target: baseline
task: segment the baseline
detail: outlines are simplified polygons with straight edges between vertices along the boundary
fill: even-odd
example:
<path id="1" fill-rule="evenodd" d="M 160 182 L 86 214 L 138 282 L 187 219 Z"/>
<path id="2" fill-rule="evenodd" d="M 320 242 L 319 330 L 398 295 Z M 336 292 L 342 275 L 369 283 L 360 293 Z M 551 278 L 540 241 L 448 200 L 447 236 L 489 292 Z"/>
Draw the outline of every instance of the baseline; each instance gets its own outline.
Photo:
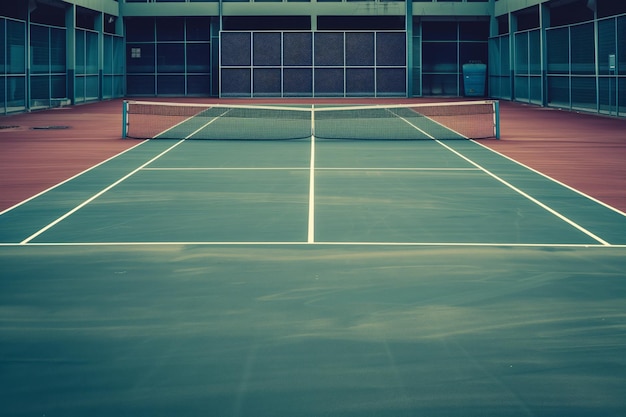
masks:
<path id="1" fill-rule="evenodd" d="M 626 249 L 626 244 L 599 244 L 555 243 L 500 243 L 478 242 L 368 242 L 316 241 L 312 242 L 304 241 L 219 241 L 190 241 L 134 242 L 38 242 L 16 243 L 0 243 L 0 247 L 15 247 L 38 246 L 65 247 L 118 246 L 231 246 L 304 246 L 308 245 L 323 246 L 354 246 L 409 247 L 417 246 L 426 247 L 483 247 L 506 248 L 617 248 Z"/>

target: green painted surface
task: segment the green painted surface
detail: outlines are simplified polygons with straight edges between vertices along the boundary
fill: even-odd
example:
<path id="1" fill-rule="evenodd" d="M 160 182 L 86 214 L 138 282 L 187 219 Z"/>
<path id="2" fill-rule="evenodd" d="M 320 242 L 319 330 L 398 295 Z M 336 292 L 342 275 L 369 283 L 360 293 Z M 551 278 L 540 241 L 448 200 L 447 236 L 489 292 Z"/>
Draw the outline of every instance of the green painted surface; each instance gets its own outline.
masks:
<path id="1" fill-rule="evenodd" d="M 3 416 L 342 416 L 559 416 L 622 415 L 626 410 L 623 376 L 626 369 L 626 279 L 625 216 L 471 142 L 323 141 L 315 143 L 314 193 L 310 193 L 311 142 L 303 141 L 277 142 L 150 141 L 0 216 L 0 379 Z M 315 201 L 313 242 L 309 242 L 311 201 Z M 53 225 L 24 245 L 17 244 L 58 219 Z M 590 233 L 612 245 L 602 245 Z"/>

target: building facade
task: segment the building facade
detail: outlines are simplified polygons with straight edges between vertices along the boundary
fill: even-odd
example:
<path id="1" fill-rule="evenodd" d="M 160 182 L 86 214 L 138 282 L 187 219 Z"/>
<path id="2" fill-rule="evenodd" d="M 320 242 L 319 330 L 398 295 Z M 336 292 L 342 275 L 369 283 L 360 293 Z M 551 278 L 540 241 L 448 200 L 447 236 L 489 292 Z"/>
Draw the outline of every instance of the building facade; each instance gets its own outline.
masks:
<path id="1" fill-rule="evenodd" d="M 626 117 L 626 2 L 611 0 L 178 0 L 17 0 L 0 3 L 0 110 L 1 114 L 122 97 L 387 97 L 460 96 L 467 94 L 463 64 L 481 62 L 487 65 L 485 94 L 489 97 Z"/>

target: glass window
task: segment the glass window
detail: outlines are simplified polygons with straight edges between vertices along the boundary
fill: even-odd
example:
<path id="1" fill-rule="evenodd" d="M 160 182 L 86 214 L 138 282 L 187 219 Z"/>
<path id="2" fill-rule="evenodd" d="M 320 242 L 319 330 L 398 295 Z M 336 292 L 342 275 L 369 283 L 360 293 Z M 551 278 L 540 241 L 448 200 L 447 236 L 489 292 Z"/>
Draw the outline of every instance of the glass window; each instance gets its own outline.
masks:
<path id="1" fill-rule="evenodd" d="M 126 19 L 126 40 L 132 42 L 151 42 L 155 40 L 155 27 L 154 18 L 137 18 L 134 17 Z"/>
<path id="2" fill-rule="evenodd" d="M 187 72 L 200 73 L 208 73 L 211 71 L 210 66 L 210 56 L 211 52 L 209 43 L 190 43 L 186 45 L 187 51 L 186 57 L 187 59 Z"/>
<path id="3" fill-rule="evenodd" d="M 105 35 L 103 41 L 103 74 L 113 74 L 113 39 L 111 36 Z"/>
<path id="4" fill-rule="evenodd" d="M 459 65 L 461 66 L 466 63 L 475 62 L 488 63 L 488 57 L 487 42 L 461 42 L 459 45 Z"/>
<path id="5" fill-rule="evenodd" d="M 2 52 L 0 52 L 0 74 L 4 74 L 6 72 L 5 65 L 5 53 L 6 49 L 5 28 L 5 19 L 0 18 L 0 47 L 2 48 Z M 2 78 L 0 84 L 0 88 L 2 88 L 1 92 L 4 93 L 4 78 Z M 0 95 L 0 100 L 2 100 L 2 105 L 4 101 L 4 94 Z"/>
<path id="6" fill-rule="evenodd" d="M 515 33 L 515 62 L 514 66 L 515 74 L 528 74 L 528 32 L 523 32 L 521 33 Z"/>
<path id="7" fill-rule="evenodd" d="M 157 75 L 157 94 L 162 95 L 185 95 L 185 79 L 184 75 Z"/>
<path id="8" fill-rule="evenodd" d="M 184 41 L 185 31 L 184 25 L 185 23 L 184 18 L 160 17 L 156 19 L 156 27 L 157 41 L 161 42 L 164 41 Z"/>
<path id="9" fill-rule="evenodd" d="M 187 95 L 206 95 L 210 94 L 211 90 L 211 77 L 207 75 L 201 75 L 203 76 L 195 75 L 191 75 L 187 77 Z"/>
<path id="10" fill-rule="evenodd" d="M 594 77 L 572 77 L 571 82 L 571 91 L 572 107 L 592 110 L 596 111 L 596 81 Z"/>
<path id="11" fill-rule="evenodd" d="M 6 21 L 6 72 L 9 74 L 25 74 L 26 70 L 26 42 L 25 23 L 13 21 Z"/>
<path id="12" fill-rule="evenodd" d="M 617 47 L 617 73 L 621 75 L 626 75 L 626 42 L 620 42 Z M 617 21 L 617 39 L 626 39 L 626 16 L 621 16 Z M 626 88 L 626 80 L 622 80 L 621 82 Z M 620 99 L 620 103 L 626 104 L 626 100 L 622 101 Z"/>
<path id="13" fill-rule="evenodd" d="M 210 41 L 210 29 L 211 25 L 210 18 L 198 17 L 191 17 L 186 19 L 186 33 L 187 41 Z"/>
<path id="14" fill-rule="evenodd" d="M 155 76 L 145 75 L 127 75 L 127 91 L 129 95 L 155 95 Z"/>
<path id="15" fill-rule="evenodd" d="M 6 105 L 6 95 L 5 97 L 6 90 L 5 85 L 6 81 L 6 77 L 2 75 L 0 75 L 0 114 L 3 114 L 7 112 Z"/>
<path id="16" fill-rule="evenodd" d="M 423 95 L 458 95 L 458 74 L 424 74 L 422 82 L 423 86 Z"/>
<path id="17" fill-rule="evenodd" d="M 50 69 L 50 39 L 49 28 L 43 26 L 31 25 L 31 29 L 30 31 L 31 37 L 30 41 L 31 47 L 31 72 L 35 74 L 40 74 L 49 73 Z"/>
<path id="18" fill-rule="evenodd" d="M 595 74 L 595 56 L 594 33 L 593 23 L 581 25 L 571 27 L 570 35 L 571 37 L 571 45 L 573 45 L 571 59 L 571 68 L 572 74 Z"/>
<path id="19" fill-rule="evenodd" d="M 565 27 L 546 31 L 547 55 L 547 70 L 549 74 L 565 74 L 569 73 L 569 28 Z"/>
<path id="20" fill-rule="evenodd" d="M 127 43 L 127 72 L 131 73 L 150 72 L 155 72 L 155 44 L 137 44 Z"/>
<path id="21" fill-rule="evenodd" d="M 66 31 L 62 29 L 55 28 L 51 28 L 50 33 L 51 61 L 51 72 L 60 73 L 66 71 Z"/>
<path id="22" fill-rule="evenodd" d="M 529 33 L 528 43 L 529 51 L 529 73 L 536 75 L 541 75 L 542 71 L 541 64 L 541 35 L 540 30 L 534 30 Z"/>
<path id="23" fill-rule="evenodd" d="M 48 75 L 40 75 L 36 76 L 30 76 L 30 92 L 31 100 L 48 100 L 50 97 L 50 86 L 49 84 L 50 80 Z"/>
<path id="24" fill-rule="evenodd" d="M 606 19 L 598 22 L 598 53 L 599 61 L 598 63 L 600 74 L 607 75 L 610 73 L 609 62 L 609 56 L 613 54 L 614 60 L 616 55 L 616 19 Z"/>
<path id="25" fill-rule="evenodd" d="M 157 44 L 157 49 L 158 53 L 157 60 L 157 72 L 182 73 L 185 71 L 185 49 L 183 43 L 170 44 L 166 43 L 164 44 Z"/>
<path id="26" fill-rule="evenodd" d="M 422 22 L 422 35 L 424 41 L 434 41 L 457 40 L 457 22 L 427 22 Z"/>
<path id="27" fill-rule="evenodd" d="M 489 21 L 479 21 L 475 22 L 459 22 L 459 36 L 460 40 L 471 41 L 486 41 L 489 36 Z"/>
<path id="28" fill-rule="evenodd" d="M 422 44 L 423 58 L 422 64 L 424 72 L 428 72 L 449 73 L 458 72 L 457 51 L 457 42 L 426 42 Z"/>
<path id="29" fill-rule="evenodd" d="M 94 32 L 87 32 L 85 40 L 86 40 L 86 67 L 85 69 L 87 74 L 98 74 L 99 70 L 98 42 L 98 34 Z"/>

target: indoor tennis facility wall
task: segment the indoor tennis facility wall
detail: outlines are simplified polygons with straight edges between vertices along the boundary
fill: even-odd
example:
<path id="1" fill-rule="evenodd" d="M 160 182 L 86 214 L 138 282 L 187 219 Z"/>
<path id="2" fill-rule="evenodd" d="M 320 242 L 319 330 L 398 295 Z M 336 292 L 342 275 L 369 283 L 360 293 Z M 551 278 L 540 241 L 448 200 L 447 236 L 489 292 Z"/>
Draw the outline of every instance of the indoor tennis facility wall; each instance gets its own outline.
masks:
<path id="1" fill-rule="evenodd" d="M 225 1 L 221 9 L 216 1 L 190 1 L 104 0 L 80 7 L 75 0 L 50 0 L 43 2 L 1 2 L 0 7 L 0 46 L 4 52 L 0 58 L 0 114 L 4 114 L 125 97 L 426 97 L 466 95 L 463 65 L 477 60 L 487 64 L 486 97 L 623 117 L 626 113 L 626 3 L 611 0 L 531 1 L 378 1 L 306 1 L 291 2 Z M 339 52 L 339 56 L 325 63 L 315 60 L 314 38 L 302 61 L 286 61 L 284 35 L 291 32 L 314 37 L 343 36 L 342 42 L 327 44 L 326 52 Z M 250 41 L 250 64 L 243 60 L 220 62 L 220 44 L 237 33 L 254 33 L 260 42 Z M 402 42 L 393 42 L 393 55 L 380 60 L 379 33 L 402 33 Z M 281 36 L 283 43 L 277 48 L 274 38 Z M 279 51 L 283 54 L 278 62 L 272 55 Z"/>

